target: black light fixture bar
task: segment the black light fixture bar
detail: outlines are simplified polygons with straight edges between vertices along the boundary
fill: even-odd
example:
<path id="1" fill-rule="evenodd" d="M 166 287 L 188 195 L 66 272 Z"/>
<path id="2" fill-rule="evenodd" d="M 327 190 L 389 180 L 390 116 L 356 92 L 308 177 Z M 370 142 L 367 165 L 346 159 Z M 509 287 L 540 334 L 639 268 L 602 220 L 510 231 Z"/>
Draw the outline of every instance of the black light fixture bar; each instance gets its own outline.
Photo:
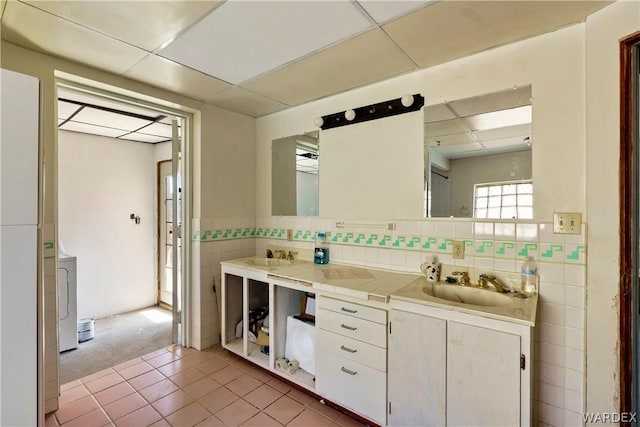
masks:
<path id="1" fill-rule="evenodd" d="M 321 129 L 325 130 L 339 127 L 363 122 L 401 114 L 409 112 L 417 111 L 424 106 L 424 97 L 419 94 L 414 94 L 412 103 L 408 106 L 403 105 L 402 98 L 398 98 L 357 108 L 352 111 L 356 114 L 352 120 L 348 120 L 346 114 L 347 111 L 343 111 L 324 116 L 322 116 L 322 122 Z"/>

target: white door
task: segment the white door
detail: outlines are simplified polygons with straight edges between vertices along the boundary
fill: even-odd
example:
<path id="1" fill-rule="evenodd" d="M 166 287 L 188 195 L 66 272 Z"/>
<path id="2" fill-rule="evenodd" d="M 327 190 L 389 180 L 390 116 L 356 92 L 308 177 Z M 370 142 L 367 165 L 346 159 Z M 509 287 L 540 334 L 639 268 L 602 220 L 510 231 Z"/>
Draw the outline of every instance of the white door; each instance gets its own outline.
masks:
<path id="1" fill-rule="evenodd" d="M 521 345 L 519 336 L 507 333 L 450 321 L 448 329 L 447 356 L 447 425 L 454 426 L 472 425 L 477 426 L 520 426 L 520 388 L 521 372 L 520 365 Z"/>
<path id="2" fill-rule="evenodd" d="M 388 364 L 388 396 L 389 402 L 388 425 L 393 426 L 445 426 L 446 394 L 446 320 L 391 309 L 390 316 L 391 326 L 389 335 Z"/>

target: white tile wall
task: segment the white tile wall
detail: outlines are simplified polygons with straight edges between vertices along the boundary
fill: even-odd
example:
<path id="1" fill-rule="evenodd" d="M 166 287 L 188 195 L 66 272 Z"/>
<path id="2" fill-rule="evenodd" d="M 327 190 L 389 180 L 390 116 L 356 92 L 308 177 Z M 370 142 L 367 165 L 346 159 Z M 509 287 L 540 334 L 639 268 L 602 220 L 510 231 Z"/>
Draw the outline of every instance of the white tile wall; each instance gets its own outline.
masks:
<path id="1" fill-rule="evenodd" d="M 291 217 L 201 219 L 199 232 L 249 227 L 302 231 L 294 241 L 261 237 L 198 242 L 201 303 L 200 345 L 204 348 L 218 341 L 219 332 L 215 294 L 211 291 L 214 278 L 219 287 L 220 279 L 220 261 L 235 258 L 264 254 L 267 247 L 292 249 L 299 252 L 299 258 L 311 260 L 314 246 L 313 233 L 326 230 L 333 236 L 354 233 L 348 243 L 331 243 L 331 261 L 363 265 L 405 272 L 419 273 L 420 263 L 436 258 L 440 263 L 494 271 L 518 272 L 526 254 L 537 261 L 540 279 L 539 287 L 540 291 L 534 348 L 535 363 L 534 380 L 534 420 L 539 425 L 561 426 L 581 425 L 585 396 L 584 384 L 585 358 L 584 350 L 586 246 L 584 225 L 581 235 L 557 235 L 552 233 L 552 223 L 527 223 L 451 220 L 397 221 L 395 231 L 357 226 L 336 229 L 336 220 Z M 464 260 L 452 260 L 447 242 L 453 239 L 467 241 Z M 373 224 L 377 223 L 348 219 L 353 223 Z M 304 232 L 309 232 L 306 241 L 302 239 Z M 418 239 L 412 248 L 408 242 Z M 391 246 L 392 242 L 400 242 L 398 247 Z M 370 236 L 372 244 L 365 243 Z M 365 236 L 357 242 L 357 236 Z M 421 245 L 429 243 L 428 249 Z"/>

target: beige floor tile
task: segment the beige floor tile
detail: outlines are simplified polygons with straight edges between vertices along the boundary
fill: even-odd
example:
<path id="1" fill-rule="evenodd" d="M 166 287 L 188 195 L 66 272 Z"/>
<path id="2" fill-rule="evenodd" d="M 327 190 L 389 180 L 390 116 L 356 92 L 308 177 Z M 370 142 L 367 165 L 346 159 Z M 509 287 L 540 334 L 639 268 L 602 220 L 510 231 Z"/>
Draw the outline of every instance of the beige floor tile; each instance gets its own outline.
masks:
<path id="1" fill-rule="evenodd" d="M 50 414 L 45 415 L 45 427 L 58 427 L 59 425 L 55 416 L 54 413 L 50 413 Z"/>
<path id="2" fill-rule="evenodd" d="M 343 415 L 339 416 L 337 420 L 336 421 L 337 424 L 344 427 L 361 427 L 365 425 L 357 420 L 354 419 L 347 415 L 343 414 Z"/>
<path id="3" fill-rule="evenodd" d="M 165 354 L 159 355 L 151 359 L 146 360 L 147 363 L 156 368 L 163 366 L 176 360 L 178 360 L 178 356 L 177 356 L 173 353 L 169 352 L 165 352 Z"/>
<path id="4" fill-rule="evenodd" d="M 132 386 L 137 390 L 141 390 L 166 378 L 163 374 L 158 371 L 154 369 L 136 377 L 128 380 L 128 383 Z"/>
<path id="5" fill-rule="evenodd" d="M 117 372 L 113 372 L 92 381 L 86 382 L 85 381 L 85 385 L 91 393 L 96 393 L 100 391 L 108 388 L 112 386 L 125 381 Z"/>
<path id="6" fill-rule="evenodd" d="M 62 424 L 88 413 L 100 406 L 92 396 L 87 396 L 74 401 L 73 401 L 57 410 L 55 414 L 59 423 Z"/>
<path id="7" fill-rule="evenodd" d="M 143 359 L 139 357 L 132 359 L 119 364 L 113 367 L 117 372 L 121 372 L 122 370 L 140 363 L 143 362 Z"/>
<path id="8" fill-rule="evenodd" d="M 263 384 L 243 397 L 244 399 L 249 402 L 253 405 L 262 410 L 280 398 L 283 394 L 266 384 Z"/>
<path id="9" fill-rule="evenodd" d="M 213 415 L 208 418 L 195 426 L 198 427 L 216 427 L 221 426 L 226 427 L 224 423 L 216 417 Z"/>
<path id="10" fill-rule="evenodd" d="M 167 416 L 166 419 L 172 426 L 179 426 L 192 427 L 213 415 L 197 402 L 192 402 L 192 403 Z"/>
<path id="11" fill-rule="evenodd" d="M 219 388 L 223 386 L 209 377 L 205 377 L 182 388 L 185 392 L 195 399 L 198 399 L 204 396 L 210 392 Z"/>
<path id="12" fill-rule="evenodd" d="M 314 402 L 309 405 L 310 408 L 318 412 L 324 416 L 329 418 L 334 421 L 338 419 L 343 414 L 337 410 L 331 407 L 321 403 L 320 401 L 314 400 Z"/>
<path id="13" fill-rule="evenodd" d="M 218 412 L 214 415 L 226 424 L 230 426 L 238 426 L 246 421 L 258 413 L 258 409 L 242 399 L 239 399 Z"/>
<path id="14" fill-rule="evenodd" d="M 138 392 L 149 402 L 153 402 L 180 389 L 172 382 L 168 378 L 141 390 Z"/>
<path id="15" fill-rule="evenodd" d="M 164 419 L 162 419 L 152 424 L 148 427 L 172 427 L 170 423 Z"/>
<path id="16" fill-rule="evenodd" d="M 147 354 L 140 357 L 143 360 L 147 361 L 156 357 L 168 354 L 169 353 L 166 348 L 162 348 L 162 349 L 157 350 Z"/>
<path id="17" fill-rule="evenodd" d="M 159 413 L 166 417 L 168 415 L 182 408 L 193 401 L 193 398 L 192 398 L 182 390 L 178 390 L 155 401 L 152 405 Z"/>
<path id="18" fill-rule="evenodd" d="M 243 370 L 233 365 L 229 365 L 224 368 L 211 374 L 210 377 L 221 384 L 226 384 L 246 373 Z"/>
<path id="19" fill-rule="evenodd" d="M 149 405 L 143 407 L 116 421 L 115 424 L 118 427 L 144 427 L 149 426 L 160 420 L 162 418 L 160 414 L 156 411 Z"/>
<path id="20" fill-rule="evenodd" d="M 78 379 L 62 385 L 60 387 L 60 391 L 63 392 L 71 388 L 77 387 L 77 386 L 83 384 L 81 383 L 83 382 Z"/>
<path id="21" fill-rule="evenodd" d="M 287 426 L 296 427 L 324 427 L 335 426 L 334 421 L 322 415 L 315 411 L 308 409 L 303 410 L 297 417 L 287 424 Z"/>
<path id="22" fill-rule="evenodd" d="M 142 362 L 129 366 L 125 367 L 125 368 L 118 371 L 120 375 L 124 378 L 128 380 L 143 374 L 150 371 L 154 369 L 151 365 L 143 361 Z"/>
<path id="23" fill-rule="evenodd" d="M 226 387 L 239 396 L 243 396 L 249 393 L 254 390 L 263 383 L 252 376 L 248 374 L 244 374 L 226 384 Z"/>
<path id="24" fill-rule="evenodd" d="M 266 427 L 274 427 L 283 426 L 280 423 L 262 412 L 260 412 L 254 416 L 241 425 L 245 426 Z"/>
<path id="25" fill-rule="evenodd" d="M 196 364 L 197 370 L 198 369 L 206 374 L 211 374 L 224 368 L 230 365 L 225 361 L 216 355 L 214 356 L 197 365 Z"/>
<path id="26" fill-rule="evenodd" d="M 299 414 L 303 411 L 304 407 L 303 405 L 286 396 L 283 396 L 266 408 L 265 408 L 263 412 L 275 419 L 282 424 L 286 424 L 296 417 Z"/>
<path id="27" fill-rule="evenodd" d="M 102 409 L 98 408 L 84 415 L 74 419 L 64 424 L 63 427 L 101 427 L 107 425 L 112 421 L 107 417 Z"/>
<path id="28" fill-rule="evenodd" d="M 192 383 L 205 377 L 205 374 L 201 371 L 193 367 L 179 372 L 168 378 L 173 382 L 181 388 L 186 386 Z"/>
<path id="29" fill-rule="evenodd" d="M 287 396 L 301 403 L 306 406 L 310 405 L 314 402 L 316 402 L 316 399 L 308 394 L 296 389 L 293 389 L 287 393 Z"/>
<path id="30" fill-rule="evenodd" d="M 205 408 L 214 414 L 235 401 L 239 398 L 239 397 L 224 387 L 220 387 L 204 396 L 198 400 Z"/>
<path id="31" fill-rule="evenodd" d="M 108 416 L 113 420 L 117 420 L 125 416 L 146 405 L 147 405 L 147 401 L 138 394 L 134 393 L 113 402 L 105 406 L 104 409 Z"/>
<path id="32" fill-rule="evenodd" d="M 116 372 L 113 368 L 108 368 L 103 370 L 87 376 L 80 379 L 81 382 L 85 384 L 89 382 L 93 381 L 97 379 Z"/>
<path id="33" fill-rule="evenodd" d="M 288 393 L 292 388 L 291 386 L 284 382 L 276 378 L 274 378 L 269 381 L 266 384 L 279 391 L 284 394 Z"/>
<path id="34" fill-rule="evenodd" d="M 62 391 L 59 397 L 59 406 L 64 406 L 82 397 L 90 395 L 89 391 L 84 385 L 80 384 L 78 386 L 71 388 Z"/>
<path id="35" fill-rule="evenodd" d="M 108 404 L 134 393 L 135 389 L 129 384 L 125 382 L 123 382 L 106 389 L 94 394 L 94 397 L 98 402 L 103 407 Z"/>

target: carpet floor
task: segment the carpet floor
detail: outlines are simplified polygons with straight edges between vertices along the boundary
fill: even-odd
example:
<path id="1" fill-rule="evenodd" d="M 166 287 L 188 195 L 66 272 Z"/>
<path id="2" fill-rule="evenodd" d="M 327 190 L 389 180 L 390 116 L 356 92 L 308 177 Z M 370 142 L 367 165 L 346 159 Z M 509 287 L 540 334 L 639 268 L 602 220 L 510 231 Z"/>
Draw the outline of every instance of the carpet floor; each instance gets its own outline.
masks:
<path id="1" fill-rule="evenodd" d="M 148 308 L 95 320 L 94 338 L 79 344 L 77 349 L 64 352 L 60 354 L 60 384 L 64 384 L 152 352 L 171 345 L 172 317 L 171 311 L 158 307 L 148 307 Z"/>

